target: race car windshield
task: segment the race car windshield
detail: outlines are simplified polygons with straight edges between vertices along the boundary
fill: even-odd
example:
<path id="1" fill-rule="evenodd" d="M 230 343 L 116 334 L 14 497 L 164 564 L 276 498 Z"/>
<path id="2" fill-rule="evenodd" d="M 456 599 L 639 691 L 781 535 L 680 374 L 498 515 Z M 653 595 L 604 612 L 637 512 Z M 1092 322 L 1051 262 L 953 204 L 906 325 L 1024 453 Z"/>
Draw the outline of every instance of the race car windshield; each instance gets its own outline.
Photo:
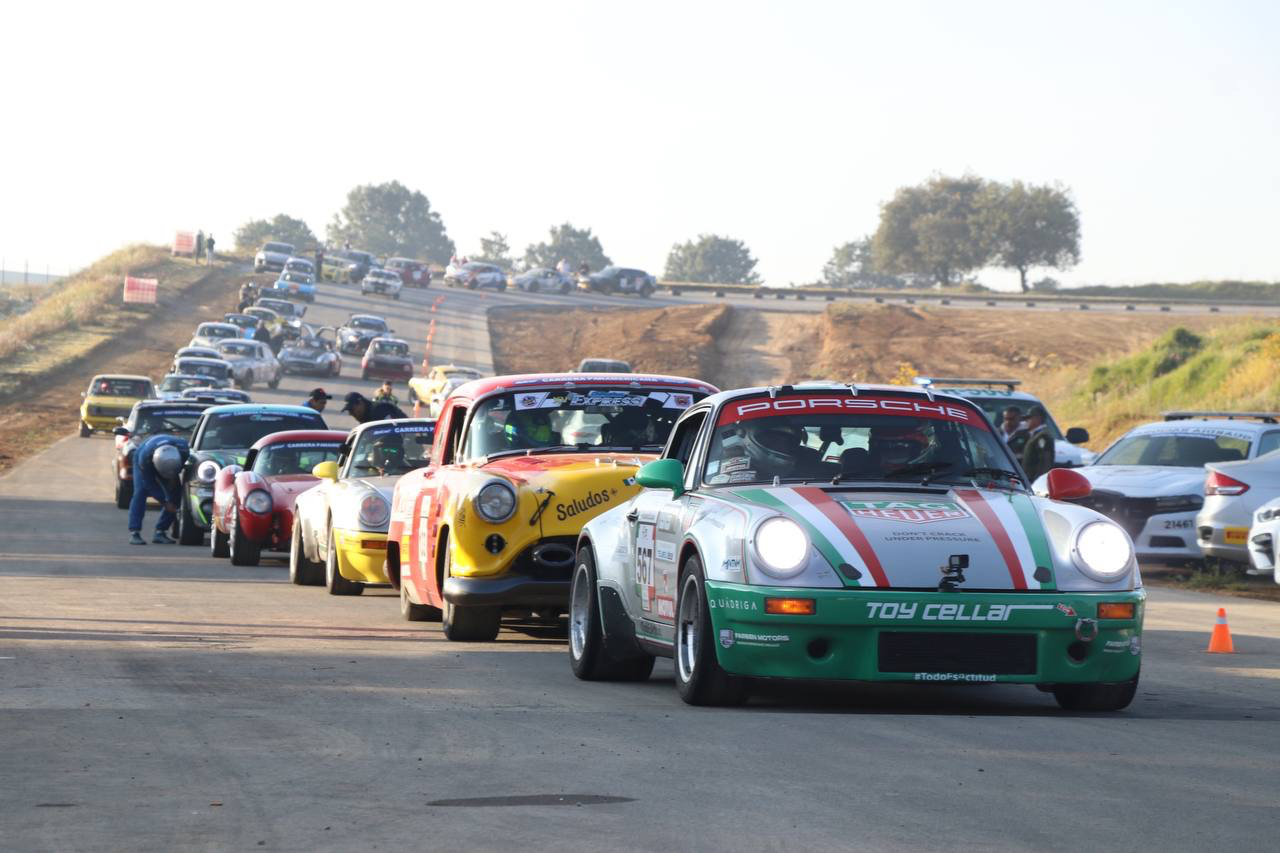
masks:
<path id="1" fill-rule="evenodd" d="M 1155 434 L 1133 435 L 1122 438 L 1104 452 L 1093 464 L 1101 466 L 1128 465 L 1190 467 L 1198 468 L 1208 463 L 1240 460 L 1248 458 L 1251 441 L 1242 434 L 1238 435 L 1199 433 Z"/>
<path id="2" fill-rule="evenodd" d="M 208 379 L 203 377 L 187 376 L 168 376 L 162 382 L 160 386 L 160 390 L 166 392 L 179 392 L 189 388 L 208 386 Z"/>
<path id="3" fill-rule="evenodd" d="M 277 300 L 262 300 L 262 306 L 271 310 L 282 316 L 286 315 L 293 316 L 295 311 L 293 303 Z"/>
<path id="4" fill-rule="evenodd" d="M 227 338 L 236 336 L 239 332 L 235 329 L 222 325 L 201 325 L 197 331 L 197 335 L 201 337 L 214 338 Z"/>
<path id="5" fill-rule="evenodd" d="M 684 410 L 705 395 L 699 392 L 628 387 L 516 392 L 494 396 L 478 404 L 470 422 L 463 456 L 467 459 L 483 459 L 497 454 L 566 449 L 658 450 L 664 445 L 675 421 Z"/>
<path id="6" fill-rule="evenodd" d="M 362 432 L 353 453 L 348 476 L 358 477 L 399 475 L 429 464 L 434 433 L 434 423 L 410 423 L 374 427 Z"/>
<path id="7" fill-rule="evenodd" d="M 271 476 L 309 474 L 316 465 L 328 461 L 334 461 L 338 459 L 341 442 L 296 441 L 298 442 L 281 442 L 265 446 L 258 451 L 251 470 L 263 476 Z"/>
<path id="8" fill-rule="evenodd" d="M 239 315 L 235 316 L 228 316 L 225 321 L 243 329 L 256 327 L 258 323 L 258 318 L 250 315 Z"/>
<path id="9" fill-rule="evenodd" d="M 375 355 L 396 356 L 408 356 L 408 344 L 387 342 L 379 342 L 375 344 Z"/>
<path id="10" fill-rule="evenodd" d="M 351 327 L 356 329 L 376 331 L 386 331 L 387 327 L 384 321 L 369 318 L 353 318 L 350 323 Z"/>
<path id="11" fill-rule="evenodd" d="M 290 271 L 285 273 L 281 276 L 281 280 L 292 283 L 310 283 L 310 277 L 307 273 Z"/>
<path id="12" fill-rule="evenodd" d="M 201 416 L 201 411 L 190 409 L 151 409 L 138 412 L 137 422 L 131 432 L 135 436 L 143 436 L 158 433 L 167 433 L 188 436 Z"/>
<path id="13" fill-rule="evenodd" d="M 194 362 L 183 359 L 179 361 L 177 366 L 180 372 L 185 374 L 202 376 L 220 379 L 228 378 L 228 369 L 226 365 Z"/>
<path id="14" fill-rule="evenodd" d="M 277 315 L 269 309 L 263 308 L 257 308 L 255 309 L 249 309 L 245 312 L 251 316 L 257 318 L 262 321 L 268 321 L 278 319 Z"/>
<path id="15" fill-rule="evenodd" d="M 294 248 L 292 245 L 280 243 L 266 243 L 263 249 L 264 252 L 284 254 L 293 254 Z"/>
<path id="16" fill-rule="evenodd" d="M 150 392 L 149 383 L 143 380 L 106 378 L 108 379 L 96 379 L 89 394 L 97 396 L 146 397 Z"/>
<path id="17" fill-rule="evenodd" d="M 1023 487 L 1022 478 L 1006 449 L 977 412 L 965 407 L 894 398 L 879 399 L 859 396 L 846 398 L 788 397 L 738 400 L 725 404 L 709 448 L 703 483 L 714 485 L 770 482 L 776 477 L 786 481 L 843 482 L 924 479 L 948 482 L 993 481 Z"/>
<path id="18" fill-rule="evenodd" d="M 257 351 L 252 344 L 231 342 L 219 345 L 219 352 L 224 355 L 243 356 L 255 356 Z"/>
<path id="19" fill-rule="evenodd" d="M 263 437 L 272 433 L 288 430 L 325 429 L 325 424 L 318 412 L 313 415 L 294 413 L 225 412 L 212 415 L 203 429 L 195 449 L 204 450 L 237 449 L 248 448 Z"/>

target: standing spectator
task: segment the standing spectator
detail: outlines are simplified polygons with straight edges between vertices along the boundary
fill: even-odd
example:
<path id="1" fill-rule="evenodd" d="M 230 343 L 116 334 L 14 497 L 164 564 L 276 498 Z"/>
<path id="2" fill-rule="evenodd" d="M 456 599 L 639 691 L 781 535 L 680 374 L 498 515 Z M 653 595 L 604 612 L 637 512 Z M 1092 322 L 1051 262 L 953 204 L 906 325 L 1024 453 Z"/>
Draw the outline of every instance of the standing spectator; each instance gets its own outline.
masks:
<path id="1" fill-rule="evenodd" d="M 207 263 L 209 266 L 214 262 L 215 256 L 214 250 L 215 242 L 213 235 L 211 234 L 206 237 Z"/>
<path id="2" fill-rule="evenodd" d="M 323 272 L 324 250 L 322 246 L 317 246 L 315 253 L 315 279 L 317 283 L 323 279 Z"/>
<path id="3" fill-rule="evenodd" d="M 578 272 L 580 276 L 586 276 L 590 274 L 590 266 L 588 262 L 584 260 L 580 264 L 578 268 Z"/>
<path id="4" fill-rule="evenodd" d="M 332 395 L 327 393 L 322 387 L 318 387 L 312 390 L 309 397 L 302 405 L 313 409 L 318 412 L 322 412 L 325 408 L 328 400 L 332 399 Z"/>
<path id="5" fill-rule="evenodd" d="M 195 259 L 198 264 L 203 254 L 205 240 L 205 236 L 202 230 L 197 233 L 195 245 Z"/>
<path id="6" fill-rule="evenodd" d="M 385 380 L 381 386 L 378 392 L 373 396 L 373 403 L 387 402 L 394 406 L 398 406 L 398 399 L 394 393 L 393 388 L 393 383 L 389 380 Z"/>
<path id="7" fill-rule="evenodd" d="M 342 411 L 347 412 L 359 423 L 388 419 L 401 419 L 409 417 L 396 406 L 387 402 L 371 402 L 361 394 L 353 391 L 348 393 L 345 398 L 345 404 Z"/>
<path id="8" fill-rule="evenodd" d="M 1055 460 L 1055 448 L 1054 437 L 1047 427 L 1045 410 L 1039 404 L 1030 408 L 1027 415 L 1028 436 L 1022 454 L 1022 466 L 1028 478 L 1033 482 L 1052 468 Z"/>
<path id="9" fill-rule="evenodd" d="M 1025 445 L 1029 431 L 1023 420 L 1022 410 L 1017 406 L 1010 406 L 1003 410 L 1001 422 L 998 426 L 998 433 L 1014 453 L 1019 456 Z"/>
<path id="10" fill-rule="evenodd" d="M 163 509 L 157 522 L 152 540 L 153 544 L 174 544 L 165 531 L 174 524 L 181 491 L 180 473 L 189 455 L 188 441 L 182 437 L 166 434 L 159 434 L 145 440 L 135 451 L 133 465 L 134 490 L 129 509 L 130 545 L 146 545 L 140 533 L 148 499 L 153 498 L 162 504 Z"/>

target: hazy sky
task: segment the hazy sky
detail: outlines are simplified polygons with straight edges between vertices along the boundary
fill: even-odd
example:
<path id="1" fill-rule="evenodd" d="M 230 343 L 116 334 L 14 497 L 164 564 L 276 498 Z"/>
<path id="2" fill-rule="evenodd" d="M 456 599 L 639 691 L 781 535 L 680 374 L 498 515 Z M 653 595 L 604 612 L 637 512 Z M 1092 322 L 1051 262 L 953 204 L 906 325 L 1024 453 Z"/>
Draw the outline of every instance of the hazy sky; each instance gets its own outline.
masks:
<path id="1" fill-rule="evenodd" d="M 101 3 L 43 2 L 0 5 L 3 40 L 0 248 L 8 266 L 78 266 L 129 240 L 168 241 L 174 228 L 205 228 L 229 246 L 233 229 L 247 219 L 283 212 L 303 218 L 320 234 L 353 185 L 397 179 L 427 195 L 462 252 L 472 252 L 489 229 L 504 231 L 518 251 L 563 220 L 593 228 L 615 261 L 660 272 L 671 244 L 708 231 L 746 240 L 770 284 L 814 280 L 836 244 L 875 230 L 880 205 L 898 188 L 936 172 L 1065 184 L 1083 215 L 1083 261 L 1063 281 L 1117 283 L 1215 278 L 1280 280 L 1280 50 L 1280 3 L 725 2 Z M 986 272 L 984 282 L 1007 285 L 1007 275 Z"/>

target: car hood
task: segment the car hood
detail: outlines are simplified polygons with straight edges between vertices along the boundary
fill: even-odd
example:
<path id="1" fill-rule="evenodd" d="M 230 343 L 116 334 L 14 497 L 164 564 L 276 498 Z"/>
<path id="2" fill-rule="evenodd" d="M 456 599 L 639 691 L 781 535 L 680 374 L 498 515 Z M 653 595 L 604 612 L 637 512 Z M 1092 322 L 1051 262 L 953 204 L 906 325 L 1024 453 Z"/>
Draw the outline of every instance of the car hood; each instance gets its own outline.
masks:
<path id="1" fill-rule="evenodd" d="M 95 406 L 125 409 L 130 409 L 143 398 L 112 396 L 87 395 L 84 399 L 84 403 Z"/>
<path id="2" fill-rule="evenodd" d="M 1078 473 L 1086 477 L 1095 489 L 1117 492 L 1130 497 L 1150 497 L 1202 493 L 1205 477 L 1204 469 L 1181 466 L 1156 466 L 1096 465 L 1078 469 Z"/>
<path id="3" fill-rule="evenodd" d="M 317 477 L 308 474 L 267 476 L 262 478 L 265 484 L 269 487 L 272 497 L 274 506 L 278 509 L 292 507 L 298 494 L 311 488 L 319 481 Z"/>
<path id="4" fill-rule="evenodd" d="M 301 348 L 284 348 L 280 354 L 281 358 L 297 358 L 317 360 L 329 351 L 325 349 Z"/>
<path id="5" fill-rule="evenodd" d="M 969 563 L 961 589 L 1010 591 L 1054 589 L 1055 565 L 1039 510 L 1046 502 L 1027 494 L 970 488 L 902 491 L 894 490 L 846 490 L 819 486 L 774 487 L 727 487 L 730 494 L 765 510 L 765 515 L 780 513 L 796 521 L 805 530 L 814 549 L 840 574 L 865 586 L 897 588 L 936 589 L 951 555 L 967 555 Z"/>
<path id="6" fill-rule="evenodd" d="M 345 481 L 349 490 L 349 494 L 359 490 L 351 488 L 358 486 L 377 492 L 390 502 L 396 481 L 399 479 L 399 475 L 380 477 L 365 477 L 351 478 Z"/>
<path id="7" fill-rule="evenodd" d="M 631 471 L 656 458 L 656 454 L 602 452 L 597 453 L 567 453 L 504 456 L 477 466 L 477 470 L 503 476 L 517 484 L 536 489 L 540 487 L 554 487 L 554 483 L 590 479 L 597 475 L 612 482 L 617 480 L 619 471 L 625 469 L 622 476 L 629 477 Z"/>

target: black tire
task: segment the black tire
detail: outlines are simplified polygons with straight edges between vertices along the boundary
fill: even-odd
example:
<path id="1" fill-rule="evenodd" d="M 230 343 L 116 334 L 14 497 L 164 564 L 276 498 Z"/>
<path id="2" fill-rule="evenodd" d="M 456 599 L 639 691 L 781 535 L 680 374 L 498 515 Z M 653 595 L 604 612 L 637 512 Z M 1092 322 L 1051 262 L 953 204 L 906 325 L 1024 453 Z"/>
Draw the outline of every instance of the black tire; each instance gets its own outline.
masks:
<path id="1" fill-rule="evenodd" d="M 303 585 L 316 586 L 322 585 L 324 568 L 320 563 L 307 559 L 301 539 L 301 523 L 295 516 L 291 538 L 289 573 L 290 581 L 296 585 Z"/>
<path id="2" fill-rule="evenodd" d="M 407 584 L 402 576 L 400 584 L 400 611 L 402 616 L 406 621 L 417 622 L 440 622 L 443 615 L 439 609 L 428 605 L 417 604 L 409 600 L 407 589 Z"/>
<path id="3" fill-rule="evenodd" d="M 362 370 L 361 376 L 362 380 L 368 381 L 367 380 L 369 379 L 369 375 L 367 370 Z"/>
<path id="4" fill-rule="evenodd" d="M 183 545 L 194 546 L 203 544 L 203 538 L 204 532 L 196 523 L 190 508 L 188 496 L 184 493 L 180 503 L 178 515 L 179 531 L 179 543 Z"/>
<path id="5" fill-rule="evenodd" d="M 1119 711 L 1130 705 L 1136 694 L 1139 679 L 1136 675 L 1131 681 L 1108 684 L 1078 684 L 1058 685 L 1053 688 L 1054 698 L 1062 709 L 1070 711 L 1100 712 Z"/>
<path id="6" fill-rule="evenodd" d="M 238 382 L 241 389 L 247 391 L 251 389 L 253 384 L 252 374 L 250 373 Z"/>
<path id="7" fill-rule="evenodd" d="M 396 292 L 393 296 L 393 300 L 399 301 L 401 297 L 400 293 Z"/>
<path id="8" fill-rule="evenodd" d="M 654 666 L 654 657 L 642 652 L 639 657 L 617 660 L 609 656 L 605 644 L 599 605 L 596 569 L 590 547 L 583 547 L 579 551 L 571 589 L 569 619 L 569 656 L 572 671 L 577 678 L 590 681 L 600 680 L 642 681 L 648 679 Z"/>
<path id="9" fill-rule="evenodd" d="M 279 386 L 282 377 L 282 373 L 277 373 L 272 380 L 268 382 L 268 387 L 274 390 Z"/>
<path id="10" fill-rule="evenodd" d="M 79 425 L 79 438 L 87 438 L 91 436 L 93 431 L 82 421 Z"/>
<path id="11" fill-rule="evenodd" d="M 212 558 L 222 559 L 230 556 L 228 535 L 219 531 L 215 522 L 210 529 L 210 554 Z"/>
<path id="12" fill-rule="evenodd" d="M 364 588 L 363 584 L 351 581 L 342 576 L 339 570 L 339 563 L 331 525 L 330 522 L 327 537 L 327 547 L 325 565 L 325 585 L 330 595 L 360 595 Z"/>
<path id="13" fill-rule="evenodd" d="M 261 543 L 252 542 L 247 539 L 240 524 L 238 509 L 233 509 L 229 535 L 229 556 L 232 564 L 238 566 L 256 566 L 260 564 L 261 552 Z"/>
<path id="14" fill-rule="evenodd" d="M 675 682 L 681 698 L 690 705 L 739 705 L 747 698 L 748 688 L 745 680 L 725 672 L 718 663 L 715 648 L 716 643 L 705 593 L 705 579 L 699 558 L 693 554 L 685 563 L 681 573 L 676 605 Z"/>
<path id="15" fill-rule="evenodd" d="M 132 481 L 126 480 L 122 480 L 117 477 L 115 491 L 115 501 L 117 508 L 124 509 L 128 509 L 132 499 L 133 490 Z"/>
<path id="16" fill-rule="evenodd" d="M 501 611 L 499 607 L 457 607 L 445 599 L 442 615 L 442 625 L 444 634 L 448 640 L 459 642 L 490 642 L 495 640 L 499 632 L 501 619 Z M 451 576 L 451 553 L 446 551 L 444 574 L 445 579 Z"/>

